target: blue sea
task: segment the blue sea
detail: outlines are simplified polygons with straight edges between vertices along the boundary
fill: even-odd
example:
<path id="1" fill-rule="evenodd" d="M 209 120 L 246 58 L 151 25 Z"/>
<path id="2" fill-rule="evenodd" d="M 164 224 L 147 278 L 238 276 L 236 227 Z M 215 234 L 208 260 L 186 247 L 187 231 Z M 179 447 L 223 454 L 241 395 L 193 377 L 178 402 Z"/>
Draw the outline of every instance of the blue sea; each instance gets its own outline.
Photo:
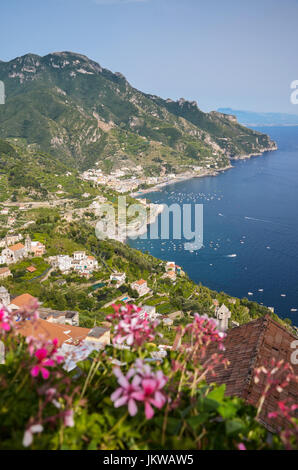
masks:
<path id="1" fill-rule="evenodd" d="M 184 251 L 184 240 L 129 240 L 130 246 L 149 253 L 164 260 L 174 261 L 184 269 L 191 279 L 218 291 L 223 291 L 233 296 L 246 297 L 267 306 L 274 307 L 276 313 L 283 318 L 288 317 L 298 326 L 298 127 L 267 127 L 256 129 L 268 134 L 277 142 L 279 150 L 271 152 L 267 152 L 262 156 L 233 162 L 233 168 L 214 177 L 196 178 L 164 187 L 161 191 L 147 194 L 146 198 L 156 203 L 173 204 L 196 203 L 204 205 L 204 247 L 194 252 Z"/>

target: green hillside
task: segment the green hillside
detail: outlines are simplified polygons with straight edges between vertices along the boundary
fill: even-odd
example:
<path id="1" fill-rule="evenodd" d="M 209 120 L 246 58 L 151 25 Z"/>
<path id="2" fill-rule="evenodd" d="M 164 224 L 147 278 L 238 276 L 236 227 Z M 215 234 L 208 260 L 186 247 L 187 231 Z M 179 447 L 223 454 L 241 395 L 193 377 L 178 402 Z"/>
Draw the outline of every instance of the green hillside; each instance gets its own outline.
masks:
<path id="1" fill-rule="evenodd" d="M 268 148 L 274 148 L 274 143 L 266 136 L 239 125 L 233 117 L 214 112 L 204 113 L 200 110 L 195 102 L 189 102 L 182 99 L 176 102 L 143 93 L 132 87 L 122 75 L 103 68 L 95 62 L 82 55 L 69 52 L 60 52 L 41 57 L 31 53 L 8 62 L 0 62 L 0 79 L 5 83 L 6 93 L 6 104 L 0 107 L 0 137 L 6 139 L 24 139 L 29 144 L 37 144 L 40 152 L 45 152 L 56 157 L 70 168 L 85 169 L 99 162 L 104 170 L 124 166 L 134 168 L 136 163 L 149 168 L 157 174 L 165 163 L 178 172 L 189 165 L 211 166 L 222 167 L 227 165 L 231 157 L 264 151 Z"/>

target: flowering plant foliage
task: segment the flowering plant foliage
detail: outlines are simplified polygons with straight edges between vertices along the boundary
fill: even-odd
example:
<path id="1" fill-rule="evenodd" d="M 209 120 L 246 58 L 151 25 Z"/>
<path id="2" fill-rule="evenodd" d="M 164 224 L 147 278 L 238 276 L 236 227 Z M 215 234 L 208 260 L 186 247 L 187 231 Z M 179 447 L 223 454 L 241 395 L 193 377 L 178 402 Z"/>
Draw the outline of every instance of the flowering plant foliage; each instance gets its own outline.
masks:
<path id="1" fill-rule="evenodd" d="M 134 305 L 129 305 L 125 306 L 114 306 L 115 312 L 113 315 L 106 316 L 108 320 L 118 321 L 114 326 L 114 333 L 113 344 L 118 345 L 125 344 L 137 348 L 148 342 L 153 341 L 155 337 L 155 329 L 158 324 L 158 321 L 151 322 L 145 314 L 145 318 L 140 318 L 140 313 L 141 309 Z"/>
<path id="2" fill-rule="evenodd" d="M 294 415 L 298 406 L 280 400 L 277 410 L 272 410 L 269 417 L 274 421 L 285 417 L 289 424 L 269 440 L 266 429 L 256 420 L 271 392 L 279 393 L 287 387 L 290 380 L 297 380 L 290 367 L 282 362 L 259 368 L 256 372 L 256 381 L 266 378 L 258 410 L 236 397 L 225 397 L 225 386 L 216 386 L 211 380 L 216 381 L 217 366 L 229 366 L 223 356 L 223 344 L 224 336 L 219 330 L 215 321 L 205 316 L 194 315 L 193 321 L 180 330 L 181 344 L 160 355 L 158 346 L 151 343 L 158 338 L 157 323 L 151 322 L 146 315 L 141 317 L 137 306 L 114 306 L 114 313 L 108 319 L 113 322 L 112 344 L 92 353 L 88 360 L 82 360 L 73 372 L 66 372 L 67 356 L 61 356 L 57 340 L 38 336 L 34 331 L 38 315 L 36 306 L 18 313 L 17 321 L 14 313 L 2 308 L 0 317 L 1 339 L 5 347 L 5 363 L 0 366 L 0 449 L 20 449 L 27 447 L 34 449 L 232 449 L 284 449 L 295 448 L 297 436 L 297 421 Z M 19 326 L 22 321 L 30 322 L 33 334 L 25 339 L 18 334 Z M 213 348 L 211 354 L 206 354 L 209 347 Z"/>
<path id="3" fill-rule="evenodd" d="M 264 407 L 265 401 L 273 392 L 281 394 L 292 383 L 298 383 L 298 378 L 294 373 L 292 366 L 282 360 L 277 361 L 274 357 L 267 366 L 263 365 L 255 369 L 255 373 L 254 380 L 256 384 L 263 382 L 263 388 L 258 405 L 257 416 L 261 416 L 265 412 Z M 279 421 L 278 418 L 282 418 L 282 421 L 288 423 L 285 429 L 281 430 L 280 435 L 281 439 L 284 444 L 286 449 L 293 449 L 293 443 L 298 443 L 298 423 L 296 410 L 298 409 L 298 405 L 288 398 L 287 400 L 281 400 L 277 402 L 277 409 L 269 412 L 268 417 L 273 420 Z"/>
<path id="4" fill-rule="evenodd" d="M 168 379 L 161 370 L 154 372 L 149 365 L 138 359 L 125 376 L 123 374 L 119 368 L 114 368 L 113 371 L 118 380 L 120 387 L 116 389 L 111 396 L 111 400 L 113 401 L 116 408 L 125 404 L 128 404 L 128 411 L 131 416 L 135 416 L 138 410 L 136 402 L 143 402 L 145 409 L 145 415 L 147 419 L 151 419 L 154 414 L 153 406 L 159 409 L 163 407 L 167 400 L 166 396 L 162 391 Z"/>
<path id="5" fill-rule="evenodd" d="M 218 324 L 219 326 L 218 319 L 210 318 L 206 315 L 201 316 L 195 313 L 193 322 L 187 325 L 185 329 L 184 334 L 190 334 L 191 338 L 192 345 L 196 344 L 200 346 L 205 349 L 212 343 L 217 343 L 219 350 L 224 351 L 224 346 L 223 341 L 226 335 L 224 332 L 219 331 Z"/>

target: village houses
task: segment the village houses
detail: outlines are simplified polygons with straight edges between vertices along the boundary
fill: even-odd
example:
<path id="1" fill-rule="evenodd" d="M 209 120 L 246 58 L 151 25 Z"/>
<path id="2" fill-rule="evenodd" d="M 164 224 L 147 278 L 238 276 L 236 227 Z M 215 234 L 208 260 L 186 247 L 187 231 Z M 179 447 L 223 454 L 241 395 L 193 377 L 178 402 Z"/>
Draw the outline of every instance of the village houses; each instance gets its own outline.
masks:
<path id="1" fill-rule="evenodd" d="M 110 281 L 116 281 L 116 285 L 114 285 L 118 288 L 125 283 L 126 277 L 126 273 L 119 273 L 115 272 L 110 275 Z"/>
<path id="2" fill-rule="evenodd" d="M 58 269 L 64 274 L 68 274 L 72 271 L 76 272 L 81 276 L 89 277 L 93 272 L 99 268 L 98 262 L 94 256 L 90 255 L 86 255 L 86 251 L 77 251 L 73 253 L 73 256 L 65 255 L 50 256 L 48 260 L 53 267 Z"/>
<path id="3" fill-rule="evenodd" d="M 25 258 L 29 256 L 40 257 L 44 255 L 46 248 L 41 242 L 37 241 L 32 241 L 29 235 L 27 235 L 26 239 L 24 244 L 20 242 L 12 245 L 8 245 L 8 241 L 7 237 L 5 247 L 1 254 L 1 264 L 12 264 L 20 261 Z"/>
<path id="4" fill-rule="evenodd" d="M 3 267 L 1 268 L 0 269 L 0 279 L 4 279 L 8 277 L 12 276 L 12 274 L 9 268 L 7 267 Z"/>
<path id="5" fill-rule="evenodd" d="M 137 291 L 137 292 L 140 297 L 145 295 L 150 292 L 150 289 L 147 284 L 147 281 L 146 281 L 142 279 L 140 280 L 135 281 L 130 285 L 132 289 Z"/>
<path id="6" fill-rule="evenodd" d="M 151 321 L 157 320 L 162 315 L 156 312 L 156 306 L 144 305 L 141 307 L 141 311 L 138 314 L 141 319 L 145 319 L 146 318 L 150 320 Z"/>

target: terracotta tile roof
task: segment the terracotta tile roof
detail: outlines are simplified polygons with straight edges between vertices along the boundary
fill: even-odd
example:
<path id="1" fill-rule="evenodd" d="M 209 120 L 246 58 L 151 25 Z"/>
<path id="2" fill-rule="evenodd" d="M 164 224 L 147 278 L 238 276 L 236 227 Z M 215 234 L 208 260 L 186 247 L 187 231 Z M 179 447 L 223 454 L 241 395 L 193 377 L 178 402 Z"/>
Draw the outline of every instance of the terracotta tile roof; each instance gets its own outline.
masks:
<path id="1" fill-rule="evenodd" d="M 168 267 L 175 267 L 175 262 L 167 262 L 166 265 Z"/>
<path id="2" fill-rule="evenodd" d="M 6 273 L 6 272 L 10 272 L 10 269 L 7 267 L 4 267 L 0 268 L 0 275 Z"/>
<path id="3" fill-rule="evenodd" d="M 37 338 L 41 336 L 49 340 L 57 339 L 59 348 L 65 342 L 70 344 L 74 344 L 79 343 L 85 339 L 88 335 L 91 330 L 87 328 L 78 327 L 74 326 L 52 323 L 42 319 L 37 319 L 39 320 L 33 322 L 28 320 L 16 324 L 16 326 L 18 333 L 25 337 L 32 336 Z"/>
<path id="4" fill-rule="evenodd" d="M 35 271 L 38 269 L 33 266 L 30 266 L 26 268 L 27 271 L 31 273 L 35 272 Z"/>
<path id="5" fill-rule="evenodd" d="M 170 277 L 176 277 L 176 273 L 173 271 L 171 271 L 167 273 L 167 276 Z"/>
<path id="6" fill-rule="evenodd" d="M 20 308 L 31 305 L 36 299 L 34 297 L 27 293 L 25 293 L 21 295 L 16 297 L 17 298 L 12 299 L 11 304 L 15 305 Z"/>
<path id="7" fill-rule="evenodd" d="M 148 282 L 142 279 L 141 280 L 135 281 L 135 283 L 133 284 L 142 285 L 146 283 Z"/>
<path id="8" fill-rule="evenodd" d="M 238 396 L 255 405 L 257 404 L 264 386 L 264 382 L 255 384 L 253 379 L 254 375 L 254 369 L 262 365 L 266 365 L 273 358 L 291 363 L 291 355 L 293 351 L 291 343 L 298 339 L 268 315 L 235 328 L 229 329 L 224 343 L 226 349 L 223 356 L 230 361 L 230 366 L 226 369 L 220 365 L 215 369 L 216 375 L 216 379 L 210 378 L 211 382 L 215 380 L 218 384 L 226 384 L 226 394 Z M 288 397 L 293 398 L 297 403 L 298 395 L 298 384 L 291 383 L 281 394 L 272 394 L 266 399 L 261 418 L 261 420 L 268 428 L 272 427 L 273 420 L 268 420 L 267 416 L 269 412 L 277 409 L 277 401 L 283 400 Z M 215 352 L 213 344 L 209 349 L 208 354 Z M 298 374 L 298 365 L 292 365 L 296 374 Z M 282 427 L 282 420 L 278 424 Z"/>
<path id="9" fill-rule="evenodd" d="M 14 251 L 18 251 L 25 248 L 23 244 L 21 243 L 17 243 L 17 244 L 10 246 L 9 245 L 9 250 Z"/>

